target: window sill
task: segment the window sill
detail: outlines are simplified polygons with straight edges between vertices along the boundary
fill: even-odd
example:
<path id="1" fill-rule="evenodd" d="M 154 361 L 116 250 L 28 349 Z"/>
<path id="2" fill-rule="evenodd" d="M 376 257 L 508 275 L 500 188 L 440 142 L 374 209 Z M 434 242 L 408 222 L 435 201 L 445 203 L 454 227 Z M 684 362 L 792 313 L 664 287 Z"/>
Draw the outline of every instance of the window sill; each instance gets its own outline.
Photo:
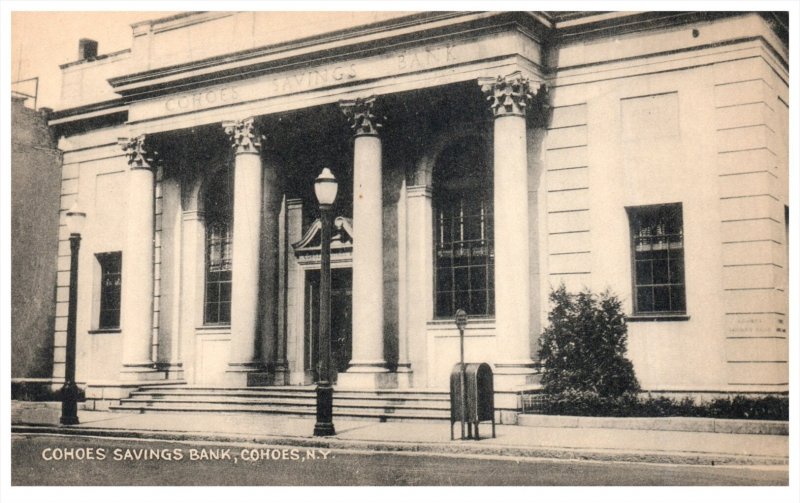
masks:
<path id="1" fill-rule="evenodd" d="M 98 329 L 90 330 L 89 329 L 88 334 L 116 334 L 121 333 L 121 328 L 104 328 L 102 329 Z"/>
<path id="2" fill-rule="evenodd" d="M 489 326 L 495 326 L 495 317 L 479 317 L 469 317 L 467 323 L 467 329 L 472 325 Z M 445 328 L 450 327 L 454 328 L 456 327 L 454 318 L 446 318 L 442 319 L 428 320 L 427 325 L 432 328 Z"/>
<path id="3" fill-rule="evenodd" d="M 655 314 L 651 315 L 633 315 L 625 317 L 627 322 L 661 322 L 682 321 L 686 321 L 690 320 L 690 316 L 686 314 Z"/>
<path id="4" fill-rule="evenodd" d="M 210 324 L 206 325 L 203 325 L 196 327 L 196 330 L 201 331 L 205 330 L 206 331 L 230 331 L 232 325 L 226 324 Z"/>

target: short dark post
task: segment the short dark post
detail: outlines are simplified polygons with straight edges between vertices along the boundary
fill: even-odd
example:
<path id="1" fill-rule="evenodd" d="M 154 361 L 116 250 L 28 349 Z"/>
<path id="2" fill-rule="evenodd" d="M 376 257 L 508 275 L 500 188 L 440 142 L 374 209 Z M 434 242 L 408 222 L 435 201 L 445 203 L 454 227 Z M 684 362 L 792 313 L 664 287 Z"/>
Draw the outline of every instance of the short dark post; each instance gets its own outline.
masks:
<path id="1" fill-rule="evenodd" d="M 460 334 L 460 403 L 461 429 L 461 439 L 465 439 L 466 407 L 465 372 L 464 343 L 464 332 L 467 322 L 467 313 L 462 309 L 458 309 L 455 316 L 455 321 Z"/>
<path id="2" fill-rule="evenodd" d="M 330 337 L 331 278 L 330 267 L 331 213 L 337 190 L 337 183 L 329 169 L 325 168 L 315 182 L 315 191 L 320 204 L 321 220 L 321 253 L 320 286 L 319 353 L 319 372 L 316 392 L 317 396 L 316 423 L 314 429 L 314 436 L 330 436 L 335 435 L 335 429 L 333 423 L 333 389 L 330 379 L 331 344 Z"/>
<path id="3" fill-rule="evenodd" d="M 76 323 L 79 255 L 81 236 L 80 232 L 86 214 L 77 209 L 77 204 L 66 213 L 66 222 L 70 232 L 70 244 L 71 256 L 68 307 L 65 376 L 64 384 L 61 390 L 62 402 L 62 413 L 60 419 L 60 425 L 71 425 L 78 424 L 77 405 L 79 394 L 79 390 L 75 381 L 76 361 Z"/>

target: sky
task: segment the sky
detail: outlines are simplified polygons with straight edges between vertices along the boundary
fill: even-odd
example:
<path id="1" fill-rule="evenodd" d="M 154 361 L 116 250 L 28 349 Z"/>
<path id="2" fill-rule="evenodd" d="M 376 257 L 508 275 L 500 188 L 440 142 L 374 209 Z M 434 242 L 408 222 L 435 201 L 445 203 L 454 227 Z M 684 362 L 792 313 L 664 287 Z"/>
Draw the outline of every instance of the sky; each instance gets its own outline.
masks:
<path id="1" fill-rule="evenodd" d="M 100 54 L 108 53 L 130 48 L 132 41 L 131 24 L 142 20 L 158 18 L 171 15 L 175 11 L 162 12 L 12 12 L 11 20 L 12 24 L 12 57 L 11 74 L 13 82 L 39 76 L 38 108 L 47 107 L 58 109 L 61 81 L 59 65 L 77 60 L 79 38 L 88 38 L 98 41 Z M 21 91 L 26 92 L 33 90 L 33 82 L 22 85 Z"/>

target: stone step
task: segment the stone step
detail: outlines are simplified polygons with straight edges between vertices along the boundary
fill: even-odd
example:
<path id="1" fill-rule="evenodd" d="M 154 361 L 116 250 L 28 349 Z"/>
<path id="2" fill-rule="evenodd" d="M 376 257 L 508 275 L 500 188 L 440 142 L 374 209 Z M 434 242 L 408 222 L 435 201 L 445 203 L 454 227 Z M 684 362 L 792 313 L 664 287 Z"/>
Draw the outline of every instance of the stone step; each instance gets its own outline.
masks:
<path id="1" fill-rule="evenodd" d="M 219 396 L 184 396 L 170 397 L 138 396 L 121 400 L 121 404 L 191 404 L 195 403 L 241 405 L 271 405 L 294 406 L 315 406 L 316 402 L 315 397 L 301 398 L 289 397 L 273 398 L 269 399 L 259 398 Z M 343 398 L 334 396 L 334 406 L 354 408 L 363 408 L 415 410 L 449 410 L 449 402 L 443 401 L 423 401 L 419 402 L 413 401 L 381 400 L 365 400 L 349 398 Z"/>
<path id="2" fill-rule="evenodd" d="M 122 412 L 202 412 L 225 413 L 260 413 L 307 416 L 314 416 L 316 411 L 314 406 L 300 407 L 282 406 L 266 404 L 255 405 L 251 404 L 232 404 L 198 403 L 181 404 L 161 403 L 148 405 L 124 403 L 118 406 L 112 406 L 110 410 Z M 334 406 L 333 410 L 334 416 L 386 420 L 449 420 L 449 411 L 414 410 L 410 411 L 392 409 L 384 410 L 373 408 L 360 409 Z"/>
<path id="3" fill-rule="evenodd" d="M 154 392 L 207 393 L 225 394 L 236 393 L 262 393 L 293 394 L 315 394 L 316 390 L 315 386 L 273 386 L 251 387 L 227 387 L 205 386 L 148 386 L 138 391 L 143 393 Z M 415 390 L 403 389 L 373 390 L 365 390 L 337 389 L 334 386 L 335 394 L 343 393 L 350 394 L 382 396 L 403 396 L 424 397 L 449 396 L 449 390 L 430 389 Z"/>
<path id="4" fill-rule="evenodd" d="M 132 392 L 129 398 L 121 399 L 119 405 L 110 406 L 111 411 L 148 413 L 167 412 L 258 413 L 310 416 L 316 414 L 316 386 L 306 386 L 219 387 L 215 386 L 168 384 L 157 386 L 149 385 Z M 449 392 L 441 390 L 334 390 L 334 415 L 355 418 L 385 420 L 447 420 L 450 416 Z"/>
<path id="5" fill-rule="evenodd" d="M 135 391 L 131 393 L 131 398 L 146 397 L 160 398 L 181 397 L 195 397 L 199 399 L 206 397 L 252 398 L 266 399 L 297 398 L 315 399 L 316 391 L 306 392 L 271 391 L 231 390 L 224 391 L 214 390 L 193 390 L 175 389 L 173 390 L 157 390 Z M 370 393 L 366 392 L 351 392 L 343 391 L 334 393 L 335 399 L 354 400 L 363 400 L 409 402 L 449 402 L 449 394 L 419 395 L 413 393 L 395 394 Z"/>

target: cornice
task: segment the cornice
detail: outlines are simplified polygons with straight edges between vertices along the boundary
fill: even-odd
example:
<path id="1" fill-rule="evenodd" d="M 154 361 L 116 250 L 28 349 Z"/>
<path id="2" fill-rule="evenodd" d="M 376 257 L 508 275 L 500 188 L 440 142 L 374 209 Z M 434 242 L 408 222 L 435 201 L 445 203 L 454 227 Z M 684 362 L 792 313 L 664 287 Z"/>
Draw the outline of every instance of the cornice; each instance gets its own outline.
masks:
<path id="1" fill-rule="evenodd" d="M 253 77 L 351 58 L 361 58 L 458 38 L 473 38 L 511 30 L 515 30 L 540 43 L 544 54 L 558 45 L 638 32 L 650 31 L 720 18 L 750 14 L 742 12 L 426 12 L 298 40 L 266 46 L 166 67 L 110 78 L 109 82 L 121 98 L 57 111 L 50 118 L 54 124 L 97 118 L 104 115 L 125 113 L 122 108 L 135 101 Z M 133 25 L 155 29 L 174 29 L 228 13 L 188 13 Z M 780 30 L 786 26 L 780 13 L 760 13 L 782 41 Z M 547 68 L 551 72 L 557 68 Z"/>
<path id="2" fill-rule="evenodd" d="M 282 71 L 311 63 L 318 64 L 345 57 L 366 57 L 384 52 L 390 47 L 394 49 L 415 46 L 449 36 L 463 34 L 473 36 L 480 33 L 490 33 L 499 29 L 513 27 L 526 30 L 529 36 L 545 35 L 546 29 L 541 18 L 525 12 L 484 13 L 480 12 L 433 12 L 414 15 L 364 26 L 360 29 L 341 30 L 321 36 L 310 37 L 286 43 L 276 44 L 172 66 L 112 78 L 108 81 L 117 93 L 123 96 L 140 99 L 169 92 L 173 89 L 185 90 L 195 85 L 203 85 L 210 81 L 217 83 L 241 79 L 244 74 L 249 78 L 278 71 Z"/>

